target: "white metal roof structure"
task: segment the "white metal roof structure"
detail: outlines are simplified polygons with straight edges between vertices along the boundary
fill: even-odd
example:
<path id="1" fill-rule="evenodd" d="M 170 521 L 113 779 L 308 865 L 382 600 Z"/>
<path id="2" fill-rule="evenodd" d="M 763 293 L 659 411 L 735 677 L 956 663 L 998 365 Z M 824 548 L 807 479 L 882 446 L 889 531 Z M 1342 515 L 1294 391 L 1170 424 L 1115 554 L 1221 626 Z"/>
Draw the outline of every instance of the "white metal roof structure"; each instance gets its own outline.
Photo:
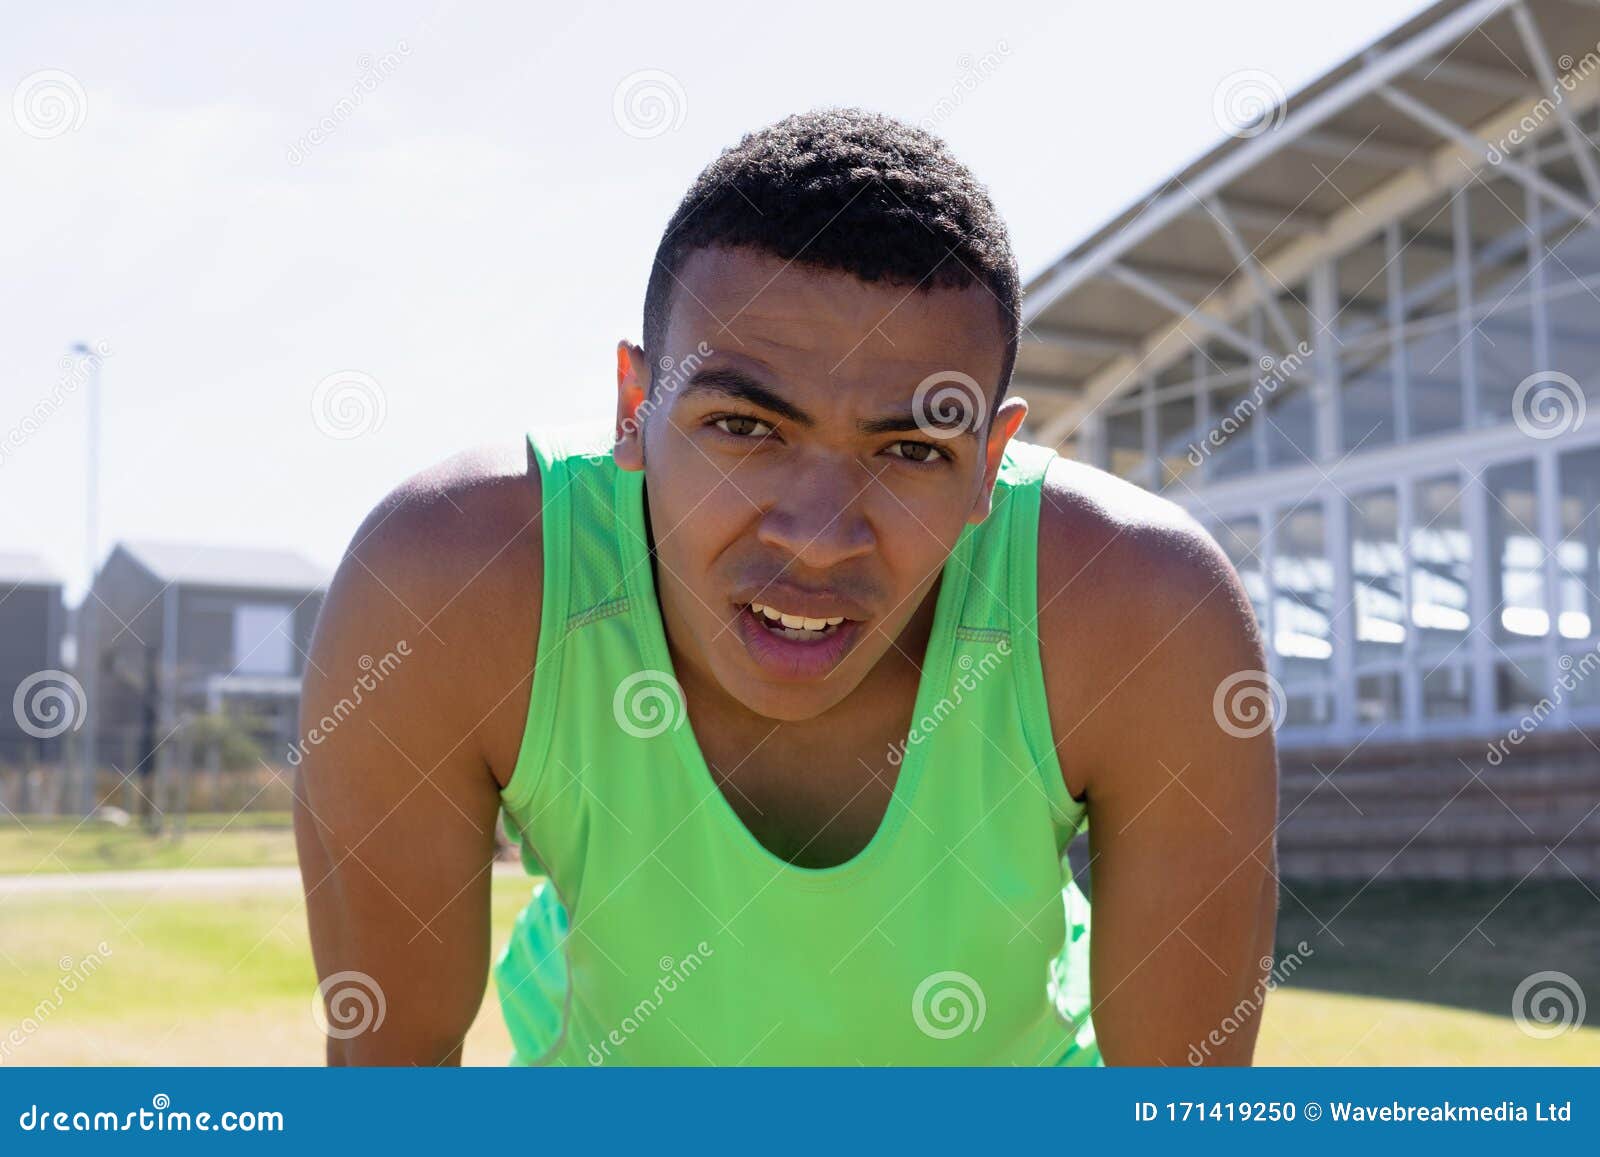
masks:
<path id="1" fill-rule="evenodd" d="M 1579 141 L 1578 118 L 1600 100 L 1600 6 L 1581 0 L 1442 0 L 1285 100 L 1265 72 L 1228 78 L 1239 90 L 1217 97 L 1263 108 L 1260 120 L 1231 127 L 1229 138 L 1050 265 L 1025 287 L 1023 340 L 1013 388 L 1034 406 L 1029 437 L 1072 449 L 1088 417 L 1144 374 L 1158 374 L 1198 346 L 1218 340 L 1252 359 L 1281 355 L 1291 328 L 1277 302 L 1283 288 L 1304 280 L 1317 262 L 1354 244 L 1379 222 L 1401 219 L 1442 193 L 1464 186 L 1491 164 L 1580 219 L 1600 200 L 1600 159 Z M 1511 155 L 1510 143 L 1533 138 L 1556 139 L 1569 151 L 1577 180 L 1561 183 Z M 1239 319 L 1264 306 L 1266 342 L 1249 334 Z"/>
<path id="2" fill-rule="evenodd" d="M 159 581 L 169 584 L 250 589 L 269 589 L 302 592 L 320 589 L 326 585 L 327 576 L 321 568 L 292 551 L 144 541 L 120 542 L 121 549 Z"/>

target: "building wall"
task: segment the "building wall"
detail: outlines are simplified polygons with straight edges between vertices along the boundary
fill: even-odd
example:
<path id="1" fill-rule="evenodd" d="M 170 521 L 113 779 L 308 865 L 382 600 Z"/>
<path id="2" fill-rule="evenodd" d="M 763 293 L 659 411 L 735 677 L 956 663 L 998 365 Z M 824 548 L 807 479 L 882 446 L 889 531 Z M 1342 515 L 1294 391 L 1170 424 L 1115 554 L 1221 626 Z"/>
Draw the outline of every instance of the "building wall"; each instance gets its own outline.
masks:
<path id="1" fill-rule="evenodd" d="M 1524 879 L 1600 879 L 1600 732 L 1567 732 L 1532 736 L 1490 762 L 1493 741 L 1366 746 L 1356 749 L 1295 750 L 1284 754 L 1279 839 L 1280 874 L 1288 881 L 1423 878 L 1476 879 L 1515 882 Z"/>
<path id="2" fill-rule="evenodd" d="M 39 739 L 24 730 L 12 707 L 14 695 L 21 684 L 36 672 L 61 668 L 61 634 L 64 615 L 60 585 L 32 585 L 10 586 L 0 582 L 0 763 L 57 762 L 62 746 L 61 738 Z"/>

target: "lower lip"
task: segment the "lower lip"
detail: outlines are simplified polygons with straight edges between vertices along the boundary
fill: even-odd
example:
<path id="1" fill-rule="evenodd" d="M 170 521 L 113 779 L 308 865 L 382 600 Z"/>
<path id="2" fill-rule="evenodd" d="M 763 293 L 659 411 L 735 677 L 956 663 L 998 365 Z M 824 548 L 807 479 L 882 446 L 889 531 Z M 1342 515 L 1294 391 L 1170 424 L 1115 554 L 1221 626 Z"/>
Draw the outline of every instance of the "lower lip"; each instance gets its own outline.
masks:
<path id="1" fill-rule="evenodd" d="M 833 631 L 814 642 L 790 640 L 774 633 L 764 626 L 747 604 L 740 608 L 738 616 L 739 627 L 748 653 L 764 673 L 781 680 L 804 681 L 822 678 L 833 670 L 853 646 L 862 624 L 856 620 L 847 620 L 837 625 Z"/>

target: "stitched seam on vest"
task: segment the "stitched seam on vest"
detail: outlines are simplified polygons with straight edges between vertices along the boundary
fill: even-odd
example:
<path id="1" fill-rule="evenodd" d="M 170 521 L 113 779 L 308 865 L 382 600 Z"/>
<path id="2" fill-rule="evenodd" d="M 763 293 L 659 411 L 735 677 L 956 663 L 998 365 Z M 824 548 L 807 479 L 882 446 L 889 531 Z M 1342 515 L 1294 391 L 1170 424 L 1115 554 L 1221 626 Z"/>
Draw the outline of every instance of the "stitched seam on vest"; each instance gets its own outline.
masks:
<path id="1" fill-rule="evenodd" d="M 956 638 L 966 641 L 977 642 L 997 642 L 1009 640 L 1010 632 L 1003 629 L 966 626 L 957 626 L 955 630 Z"/>
<path id="2" fill-rule="evenodd" d="M 571 631 L 593 622 L 625 612 L 628 608 L 628 598 L 622 598 L 606 602 L 569 617 L 566 630 Z"/>

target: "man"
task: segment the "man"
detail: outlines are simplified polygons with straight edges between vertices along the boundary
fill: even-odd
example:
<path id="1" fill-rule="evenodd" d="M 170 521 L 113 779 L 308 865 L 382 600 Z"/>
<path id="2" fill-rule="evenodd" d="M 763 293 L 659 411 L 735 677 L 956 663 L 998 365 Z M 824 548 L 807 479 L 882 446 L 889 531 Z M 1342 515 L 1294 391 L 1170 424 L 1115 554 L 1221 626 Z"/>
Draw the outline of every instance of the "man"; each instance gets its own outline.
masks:
<path id="1" fill-rule="evenodd" d="M 1275 917 L 1275 766 L 1270 731 L 1219 718 L 1218 695 L 1264 665 L 1248 601 L 1217 546 L 1175 506 L 1016 438 L 1028 407 L 1006 391 L 1018 343 L 1020 282 L 1005 230 L 983 187 L 930 134 L 854 109 L 792 117 L 746 138 L 704 171 L 668 225 L 646 293 L 642 345 L 618 344 L 616 427 L 597 438 L 532 437 L 450 460 L 399 487 L 364 522 L 337 573 L 315 636 L 302 718 L 320 729 L 303 756 L 297 825 L 315 955 L 333 1025 L 351 977 L 385 1013 L 330 1035 L 330 1063 L 457 1063 L 490 975 L 490 871 L 500 809 L 540 884 L 493 970 L 519 1064 L 1110 1064 L 1249 1063 L 1260 1018 L 1234 1013 L 1269 968 Z M 1087 823 L 1094 917 L 1062 854 Z M 352 707 L 350 679 L 404 642 L 405 658 Z"/>

